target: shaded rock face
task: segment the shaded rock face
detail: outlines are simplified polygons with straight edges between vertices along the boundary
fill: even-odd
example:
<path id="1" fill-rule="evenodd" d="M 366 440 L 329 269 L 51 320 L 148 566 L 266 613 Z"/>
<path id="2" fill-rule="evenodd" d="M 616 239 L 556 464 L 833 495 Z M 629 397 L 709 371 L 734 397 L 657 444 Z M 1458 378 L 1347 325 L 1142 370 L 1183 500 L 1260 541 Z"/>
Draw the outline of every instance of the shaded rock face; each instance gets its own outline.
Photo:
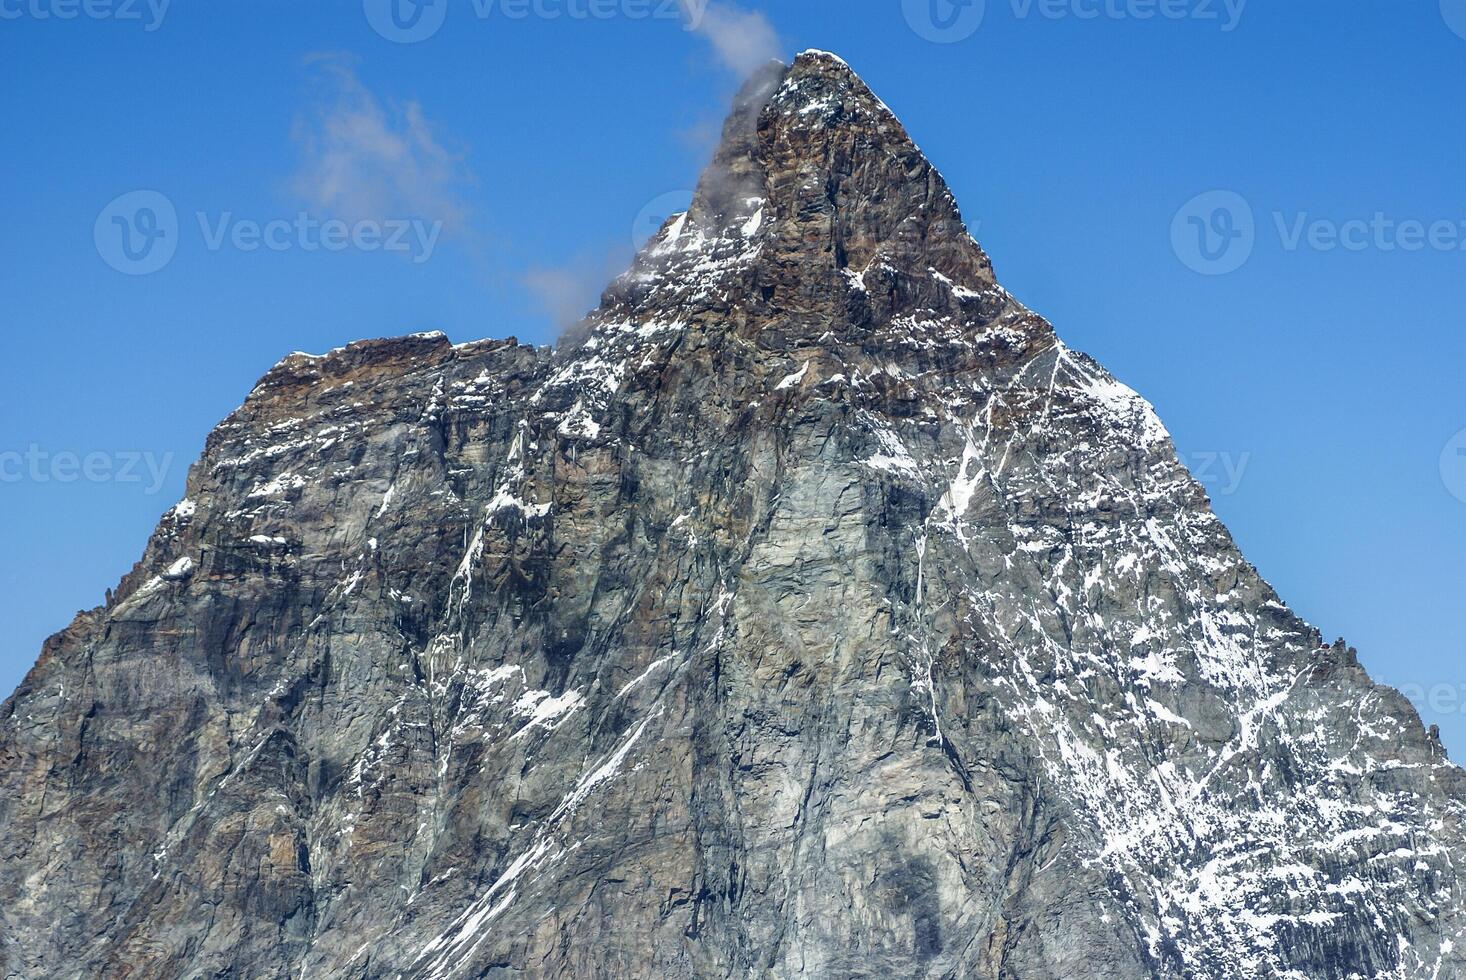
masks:
<path id="1" fill-rule="evenodd" d="M 368 343 L 280 362 L 211 437 L 183 501 L 169 513 L 113 597 L 57 635 L 0 714 L 0 972 L 9 977 L 1294 978 L 1464 976 L 1462 778 L 1404 700 L 1293 615 L 1238 552 L 1149 406 L 1000 289 L 944 183 L 888 110 L 837 58 L 814 51 L 758 75 L 741 96 L 690 212 L 668 221 L 578 336 L 553 353 L 499 341 L 454 346 L 437 334 Z"/>

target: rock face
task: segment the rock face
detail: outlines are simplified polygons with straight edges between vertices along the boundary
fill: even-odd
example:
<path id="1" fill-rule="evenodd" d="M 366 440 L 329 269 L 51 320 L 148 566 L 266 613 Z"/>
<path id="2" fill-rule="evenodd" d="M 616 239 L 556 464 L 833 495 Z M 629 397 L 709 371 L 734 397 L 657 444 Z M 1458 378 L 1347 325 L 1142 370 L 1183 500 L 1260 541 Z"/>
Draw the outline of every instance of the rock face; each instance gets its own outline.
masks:
<path id="1" fill-rule="evenodd" d="M 8 977 L 1349 978 L 1466 977 L 1462 776 L 1399 694 L 1372 684 L 1353 655 L 1298 620 L 1238 552 L 1149 406 L 1001 289 L 943 182 L 887 108 L 836 57 L 812 51 L 749 82 L 690 211 L 667 222 L 575 338 L 553 353 L 498 340 L 456 346 L 434 334 L 284 359 L 212 435 L 179 503 L 109 601 L 56 636 L 0 714 L 0 973 Z"/>

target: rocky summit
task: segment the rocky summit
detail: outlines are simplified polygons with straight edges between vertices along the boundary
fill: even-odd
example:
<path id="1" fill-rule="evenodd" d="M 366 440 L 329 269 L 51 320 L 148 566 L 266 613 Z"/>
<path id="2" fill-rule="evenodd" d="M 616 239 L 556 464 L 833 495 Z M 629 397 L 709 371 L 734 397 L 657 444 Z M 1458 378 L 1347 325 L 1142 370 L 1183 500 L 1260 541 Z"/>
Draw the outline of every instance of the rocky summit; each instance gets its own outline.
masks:
<path id="1" fill-rule="evenodd" d="M 7 978 L 1257 978 L 1452 978 L 1466 976 L 1466 783 L 1402 695 L 1372 683 L 1354 655 L 1297 618 L 1239 552 L 1149 405 L 1002 289 L 943 180 L 882 102 L 836 56 L 811 51 L 748 82 L 689 210 L 666 222 L 579 330 L 553 351 L 497 339 L 457 345 L 434 333 L 286 357 L 212 434 L 178 502 L 109 599 L 55 636 L 0 714 L 0 971 Z"/>

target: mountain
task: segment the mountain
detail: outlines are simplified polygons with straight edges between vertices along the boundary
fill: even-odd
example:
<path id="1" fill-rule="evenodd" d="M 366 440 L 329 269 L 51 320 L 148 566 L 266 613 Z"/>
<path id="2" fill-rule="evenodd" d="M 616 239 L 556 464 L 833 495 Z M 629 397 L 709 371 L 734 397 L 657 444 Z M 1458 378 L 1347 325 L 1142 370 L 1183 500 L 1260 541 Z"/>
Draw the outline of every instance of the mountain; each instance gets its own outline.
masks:
<path id="1" fill-rule="evenodd" d="M 1464 778 L 1401 695 L 1372 683 L 1348 646 L 1324 644 L 1242 557 L 1150 406 L 1004 291 L 939 175 L 886 106 L 834 55 L 809 52 L 758 74 L 741 93 L 690 210 L 667 221 L 575 336 L 554 350 L 428 334 L 285 358 L 212 434 L 187 486 L 115 593 L 55 637 L 0 714 L 0 964 L 6 977 L 577 978 L 1444 978 L 1466 976 Z"/>

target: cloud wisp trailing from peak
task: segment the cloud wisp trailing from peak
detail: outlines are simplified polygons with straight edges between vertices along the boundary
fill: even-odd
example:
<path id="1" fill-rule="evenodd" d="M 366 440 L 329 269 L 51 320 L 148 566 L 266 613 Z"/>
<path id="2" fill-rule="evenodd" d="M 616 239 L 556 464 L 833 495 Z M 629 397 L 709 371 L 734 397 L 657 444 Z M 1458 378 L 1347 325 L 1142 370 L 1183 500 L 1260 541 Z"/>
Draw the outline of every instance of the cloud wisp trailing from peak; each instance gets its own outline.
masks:
<path id="1" fill-rule="evenodd" d="M 587 249 L 561 265 L 536 265 L 520 276 L 520 284 L 555 322 L 561 343 L 573 341 L 582 335 L 587 314 L 597 306 L 605 286 L 628 268 L 634 258 L 634 250 L 618 243 L 601 250 Z M 715 0 L 677 0 L 681 7 L 685 29 L 709 42 L 721 64 L 743 80 L 781 55 L 782 46 L 776 30 L 763 13 Z M 701 149 L 709 150 L 716 145 L 722 128 L 714 121 L 708 121 L 687 136 Z"/>
<path id="2" fill-rule="evenodd" d="M 462 231 L 469 213 L 460 190 L 473 182 L 461 155 L 446 148 L 416 101 L 386 106 L 360 81 L 349 57 L 325 55 L 311 58 L 314 91 L 311 108 L 297 119 L 293 134 L 302 158 L 290 183 L 291 189 L 319 213 L 349 222 L 412 219 L 440 222 L 445 232 Z"/>
<path id="3" fill-rule="evenodd" d="M 776 30 L 762 12 L 742 9 L 734 5 L 710 0 L 680 0 L 688 29 L 708 41 L 723 64 L 741 78 L 749 75 L 781 54 L 781 44 Z"/>
<path id="4" fill-rule="evenodd" d="M 577 336 L 580 325 L 589 312 L 595 309 L 607 284 L 626 269 L 633 257 L 628 246 L 608 246 L 603 252 L 585 251 L 559 266 L 534 266 L 521 276 L 521 283 L 535 301 L 552 319 L 561 340 Z"/>

